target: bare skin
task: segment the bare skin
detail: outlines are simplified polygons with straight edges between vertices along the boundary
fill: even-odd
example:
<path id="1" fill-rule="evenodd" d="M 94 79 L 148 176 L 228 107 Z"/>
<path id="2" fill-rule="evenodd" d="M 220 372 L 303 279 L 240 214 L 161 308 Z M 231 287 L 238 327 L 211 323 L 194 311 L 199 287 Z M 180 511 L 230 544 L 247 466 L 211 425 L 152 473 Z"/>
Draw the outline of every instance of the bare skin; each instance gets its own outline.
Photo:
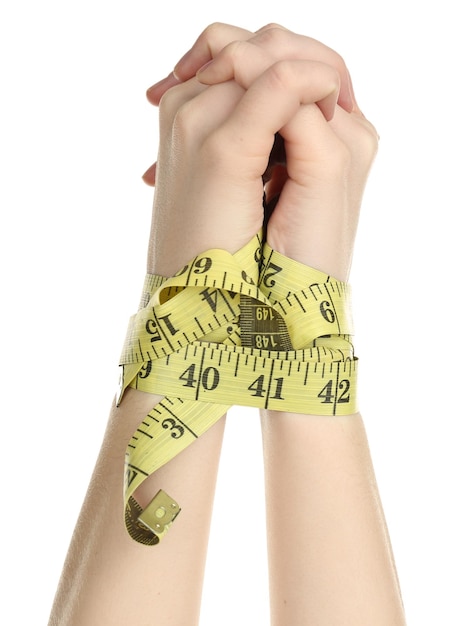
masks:
<path id="1" fill-rule="evenodd" d="M 340 56 L 325 45 L 272 24 L 254 33 L 219 23 L 206 28 L 171 74 L 148 90 L 149 101 L 160 106 L 160 144 L 157 167 L 152 166 L 143 178 L 155 187 L 147 271 L 170 276 L 196 254 L 214 246 L 236 252 L 262 227 L 262 175 L 267 172 L 266 190 L 269 197 L 281 193 L 267 228 L 268 243 L 281 253 L 346 281 L 349 274 L 362 194 L 377 147 L 377 133 L 358 108 L 346 66 Z M 264 449 L 272 626 L 403 626 L 405 622 L 398 582 L 362 419 L 359 414 L 335 418 L 268 412 L 261 415 Z M 148 549 L 129 540 L 122 522 L 123 456 L 129 437 L 159 397 L 128 390 L 119 408 L 113 406 L 100 454 L 65 563 L 48 626 L 121 625 L 197 626 L 209 528 L 224 419 L 143 483 L 141 497 L 151 497 L 160 486 L 183 505 L 183 513 L 160 545 Z M 284 138 L 285 162 L 267 171 L 275 133 Z M 283 517 L 285 532 L 276 532 Z M 172 591 L 175 584 L 179 590 L 175 601 Z M 124 572 L 124 563 L 134 564 Z"/>

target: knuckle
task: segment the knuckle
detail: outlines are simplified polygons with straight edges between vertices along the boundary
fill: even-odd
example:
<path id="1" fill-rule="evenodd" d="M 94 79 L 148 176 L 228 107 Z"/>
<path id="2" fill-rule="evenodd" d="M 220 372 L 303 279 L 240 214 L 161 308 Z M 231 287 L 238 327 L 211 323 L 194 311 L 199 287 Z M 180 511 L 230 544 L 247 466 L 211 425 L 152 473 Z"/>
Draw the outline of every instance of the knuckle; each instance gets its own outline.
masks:
<path id="1" fill-rule="evenodd" d="M 196 97 L 206 88 L 199 83 L 189 81 L 172 87 L 165 92 L 161 98 L 159 106 L 160 120 L 166 128 L 171 124 L 179 125 L 183 128 L 191 123 L 194 118 L 196 110 Z"/>
<path id="2" fill-rule="evenodd" d="M 161 98 L 159 105 L 160 112 L 166 115 L 174 113 L 178 106 L 181 98 L 180 90 L 177 85 L 169 89 L 165 92 Z"/>
<path id="3" fill-rule="evenodd" d="M 340 86 L 341 80 L 340 73 L 337 67 L 327 66 L 329 68 L 330 76 L 330 80 L 332 88 L 338 89 Z"/>
<path id="4" fill-rule="evenodd" d="M 172 97 L 170 94 L 171 89 L 165 92 L 161 98 L 159 105 L 159 109 L 160 115 L 165 114 L 167 114 L 172 107 L 171 108 Z"/>
<path id="5" fill-rule="evenodd" d="M 259 31 L 259 41 L 264 45 L 269 45 L 276 46 L 282 43 L 282 39 L 286 37 L 287 33 L 286 29 L 275 23 L 271 23 Z"/>
<path id="6" fill-rule="evenodd" d="M 160 104 L 160 133 L 164 131 L 164 135 L 171 135 L 185 140 L 190 138 L 194 132 L 195 124 L 195 109 L 192 99 L 186 99 L 182 93 L 178 92 L 177 88 L 173 88 L 164 95 Z"/>
<path id="7" fill-rule="evenodd" d="M 218 33 L 222 32 L 226 26 L 223 22 L 216 21 L 209 24 L 202 32 L 199 38 L 200 40 L 204 40 L 208 43 L 216 40 L 218 36 Z"/>
<path id="8" fill-rule="evenodd" d="M 225 56 L 229 57 L 233 60 L 238 60 L 247 52 L 249 45 L 246 41 L 237 40 L 230 43 L 224 48 L 223 53 Z"/>
<path id="9" fill-rule="evenodd" d="M 268 30 L 272 30 L 277 29 L 284 30 L 286 29 L 279 24 L 275 22 L 269 22 L 258 31 L 260 32 L 264 32 Z"/>
<path id="10" fill-rule="evenodd" d="M 340 89 L 341 81 L 340 73 L 336 67 L 320 62 L 313 61 L 311 62 L 306 62 L 315 76 L 321 83 L 324 94 L 338 93 Z"/>
<path id="11" fill-rule="evenodd" d="M 359 143 L 359 157 L 362 161 L 370 164 L 374 159 L 378 151 L 379 141 L 379 136 L 375 128 L 369 123 L 365 123 L 361 125 L 358 139 Z"/>
<path id="12" fill-rule="evenodd" d="M 290 61 L 280 60 L 271 65 L 268 71 L 268 77 L 272 85 L 276 88 L 285 88 L 291 84 L 294 76 L 293 65 Z"/>
<path id="13" fill-rule="evenodd" d="M 193 130 L 193 108 L 192 101 L 188 101 L 179 106 L 175 112 L 173 116 L 173 133 L 180 138 L 188 138 L 192 134 Z"/>
<path id="14" fill-rule="evenodd" d="M 329 48 L 331 54 L 334 62 L 334 68 L 336 68 L 337 72 L 340 71 L 346 72 L 347 71 L 347 67 L 344 59 L 343 56 L 336 51 L 331 48 Z"/>

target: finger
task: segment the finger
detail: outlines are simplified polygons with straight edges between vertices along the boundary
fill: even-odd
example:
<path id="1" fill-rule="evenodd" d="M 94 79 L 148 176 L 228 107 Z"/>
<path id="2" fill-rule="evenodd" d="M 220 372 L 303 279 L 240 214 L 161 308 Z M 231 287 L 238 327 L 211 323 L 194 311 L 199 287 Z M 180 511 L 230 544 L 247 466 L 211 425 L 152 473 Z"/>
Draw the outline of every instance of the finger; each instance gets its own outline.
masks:
<path id="1" fill-rule="evenodd" d="M 152 86 L 148 88 L 146 92 L 146 96 L 149 102 L 154 105 L 158 105 L 163 95 L 171 88 L 177 85 L 182 81 L 176 78 L 172 71 L 167 77 L 159 81 Z"/>
<path id="2" fill-rule="evenodd" d="M 357 106 L 348 69 L 344 61 L 343 57 L 334 50 L 316 39 L 299 34 L 293 32 L 275 25 L 274 28 L 270 28 L 264 29 L 251 39 L 252 43 L 263 46 L 277 58 L 290 58 L 311 60 L 315 60 L 330 65 L 336 69 L 340 76 L 341 88 L 339 99 L 340 106 L 349 112 L 353 110 Z"/>
<path id="3" fill-rule="evenodd" d="M 260 47 L 256 46 L 248 41 L 233 41 L 223 48 L 211 62 L 200 68 L 196 75 L 197 79 L 204 84 L 211 85 L 216 84 L 234 79 L 245 88 L 247 89 L 254 80 L 277 60 L 271 53 Z"/>
<path id="4" fill-rule="evenodd" d="M 273 28 L 278 28 L 282 30 L 287 30 L 279 24 L 270 23 L 253 32 L 242 28 L 227 24 L 218 22 L 210 25 L 203 31 L 193 46 L 176 64 L 173 73 L 180 80 L 185 80 L 195 75 L 198 70 L 212 59 L 229 43 L 233 41 L 243 41 L 251 38 L 254 34 L 261 33 Z"/>
<path id="5" fill-rule="evenodd" d="M 245 29 L 222 23 L 213 23 L 206 28 L 198 38 L 192 47 L 176 64 L 174 70 L 174 74 L 181 80 L 185 80 L 194 76 L 197 70 L 206 63 L 217 55 L 222 48 L 232 41 L 237 40 L 246 40 L 254 34 L 250 31 Z"/>
<path id="6" fill-rule="evenodd" d="M 275 22 L 269 23 L 259 29 L 255 31 L 255 34 L 263 33 L 264 32 L 271 29 L 278 28 L 284 30 L 290 30 Z"/>
<path id="7" fill-rule="evenodd" d="M 262 29 L 252 37 L 246 40 L 248 45 L 252 44 L 262 49 L 274 59 L 284 59 L 315 60 L 334 67 L 340 77 L 340 91 L 338 101 L 341 107 L 349 112 L 358 109 L 352 86 L 350 75 L 342 57 L 329 47 L 314 39 L 294 33 L 286 29 L 276 26 L 269 26 Z M 244 53 L 244 47 L 240 53 L 239 43 L 246 43 L 242 41 L 227 46 L 210 64 L 198 73 L 198 79 L 208 83 L 216 74 L 216 65 L 225 63 L 225 67 L 218 70 L 217 79 L 226 74 L 226 68 L 230 71 L 230 61 L 224 61 L 224 56 Z"/>
<path id="8" fill-rule="evenodd" d="M 196 74 L 197 70 L 210 60 L 227 44 L 231 41 L 246 39 L 252 36 L 252 32 L 241 28 L 226 24 L 220 23 L 215 23 L 208 26 L 197 39 L 191 49 L 183 55 L 181 59 L 177 62 L 173 71 L 166 77 L 148 88 L 146 95 L 150 103 L 158 105 L 165 92 L 172 87 L 191 78 Z"/>
<path id="9" fill-rule="evenodd" d="M 243 161 L 252 171 L 256 175 L 265 171 L 269 154 L 274 142 L 274 135 L 290 121 L 298 111 L 301 104 L 318 104 L 324 115 L 328 115 L 332 106 L 335 106 L 339 83 L 339 78 L 335 69 L 325 64 L 308 61 L 279 61 L 262 73 L 248 88 L 230 116 L 218 130 L 222 144 L 243 156 Z"/>
<path id="10" fill-rule="evenodd" d="M 157 163 L 155 162 L 150 166 L 142 176 L 142 180 L 148 185 L 152 187 L 156 186 L 155 185 L 156 175 L 156 169 Z"/>
<path id="11" fill-rule="evenodd" d="M 183 83 L 179 83 L 172 88 L 166 91 L 162 96 L 160 100 L 160 119 L 170 120 L 171 123 L 178 110 L 186 103 L 192 100 L 201 93 L 209 89 L 209 87 L 200 83 L 200 82 L 195 79 L 191 79 Z"/>
<path id="12" fill-rule="evenodd" d="M 247 42 L 233 42 L 224 49 L 213 63 L 198 75 L 198 80 L 205 84 L 214 84 L 228 81 L 233 79 L 245 89 L 249 89 L 259 76 L 272 67 L 276 68 L 272 79 L 277 82 L 278 72 L 288 72 L 281 75 L 284 89 L 289 87 L 286 82 L 291 72 L 289 64 L 294 63 L 300 76 L 293 76 L 294 85 L 302 90 L 302 99 L 297 103 L 312 103 L 313 94 L 321 94 L 316 102 L 327 120 L 332 119 L 340 92 L 340 76 L 334 67 L 315 61 L 279 61 L 274 64 L 273 57 L 267 51 Z"/>
<path id="13" fill-rule="evenodd" d="M 164 102 L 160 107 L 160 119 L 167 117 L 172 126 L 171 137 L 172 142 L 178 141 L 179 136 L 183 136 L 185 142 L 189 136 L 197 144 L 216 130 L 232 113 L 245 92 L 241 86 L 234 81 L 230 81 L 207 87 L 197 83 L 202 89 L 190 99 L 185 101 L 179 100 L 179 107 L 173 108 L 173 94 L 169 91 L 164 100 L 172 100 L 169 110 Z M 190 80 L 173 91 L 178 91 L 185 85 L 190 84 Z M 171 113 L 167 114 L 168 109 Z M 191 79 L 196 83 L 195 79 Z"/>

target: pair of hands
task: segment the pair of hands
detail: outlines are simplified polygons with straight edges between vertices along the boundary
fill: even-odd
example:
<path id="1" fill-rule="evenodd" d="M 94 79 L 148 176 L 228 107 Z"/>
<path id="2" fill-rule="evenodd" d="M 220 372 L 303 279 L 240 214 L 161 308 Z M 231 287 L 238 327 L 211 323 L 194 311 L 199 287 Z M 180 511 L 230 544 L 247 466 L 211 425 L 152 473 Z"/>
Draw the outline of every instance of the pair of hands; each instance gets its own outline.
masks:
<path id="1" fill-rule="evenodd" d="M 216 247 L 235 252 L 247 243 L 263 225 L 263 190 L 268 200 L 279 197 L 267 225 L 266 238 L 270 246 L 285 255 L 343 280 L 348 278 L 361 201 L 367 177 L 377 149 L 378 134 L 357 107 L 349 73 L 342 58 L 330 48 L 315 40 L 292 32 L 278 25 L 270 24 L 253 33 L 230 25 L 214 24 L 205 29 L 168 77 L 149 88 L 147 95 L 150 102 L 160 107 L 160 143 L 157 163 L 144 174 L 144 180 L 155 187 L 153 216 L 148 261 L 148 272 L 169 276 L 173 274 L 199 252 Z"/>

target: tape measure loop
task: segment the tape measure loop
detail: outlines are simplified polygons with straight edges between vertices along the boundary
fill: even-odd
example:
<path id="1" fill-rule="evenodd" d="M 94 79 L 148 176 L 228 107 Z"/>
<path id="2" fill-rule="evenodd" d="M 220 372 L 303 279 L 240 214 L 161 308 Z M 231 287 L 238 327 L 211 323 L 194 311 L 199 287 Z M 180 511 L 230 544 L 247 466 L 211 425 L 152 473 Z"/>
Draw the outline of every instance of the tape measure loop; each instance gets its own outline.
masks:
<path id="1" fill-rule="evenodd" d="M 138 312 L 130 320 L 121 357 L 121 386 L 117 396 L 118 404 L 126 387 L 166 396 L 145 418 L 130 440 L 126 453 L 124 483 L 124 516 L 127 529 L 132 539 L 147 545 L 155 545 L 164 536 L 181 509 L 175 501 L 161 490 L 145 508 L 138 505 L 133 494 L 143 481 L 199 437 L 235 404 L 266 409 L 323 415 L 344 415 L 356 412 L 357 364 L 351 341 L 353 331 L 349 286 L 319 271 L 287 258 L 270 248 L 259 233 L 246 246 L 233 255 L 223 250 L 209 250 L 197 256 L 174 276 L 167 278 L 148 274 L 145 278 Z"/>

